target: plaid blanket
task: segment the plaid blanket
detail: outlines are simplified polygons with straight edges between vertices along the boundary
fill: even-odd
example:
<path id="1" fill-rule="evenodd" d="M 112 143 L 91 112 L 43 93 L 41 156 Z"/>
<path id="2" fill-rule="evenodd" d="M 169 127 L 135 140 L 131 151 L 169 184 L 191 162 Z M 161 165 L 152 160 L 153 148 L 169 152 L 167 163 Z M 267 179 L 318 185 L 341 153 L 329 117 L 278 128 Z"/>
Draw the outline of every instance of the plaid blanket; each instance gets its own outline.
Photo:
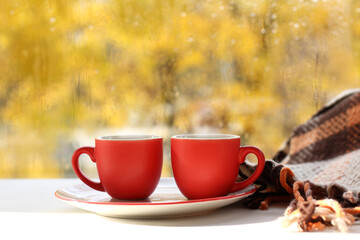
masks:
<path id="1" fill-rule="evenodd" d="M 330 226 L 336 227 L 339 231 L 347 231 L 349 226 L 360 219 L 360 97 L 360 89 L 354 89 L 344 92 L 332 100 L 306 122 L 295 129 L 290 137 L 275 155 L 272 160 L 267 160 L 262 175 L 255 183 L 258 187 L 257 192 L 245 200 L 245 204 L 251 208 L 267 209 L 270 203 L 276 201 L 288 201 L 289 205 L 285 212 L 282 223 L 285 227 L 295 223 L 301 231 L 309 231 L 320 230 Z M 254 170 L 256 165 L 245 163 L 240 166 L 239 178 L 247 178 Z"/>

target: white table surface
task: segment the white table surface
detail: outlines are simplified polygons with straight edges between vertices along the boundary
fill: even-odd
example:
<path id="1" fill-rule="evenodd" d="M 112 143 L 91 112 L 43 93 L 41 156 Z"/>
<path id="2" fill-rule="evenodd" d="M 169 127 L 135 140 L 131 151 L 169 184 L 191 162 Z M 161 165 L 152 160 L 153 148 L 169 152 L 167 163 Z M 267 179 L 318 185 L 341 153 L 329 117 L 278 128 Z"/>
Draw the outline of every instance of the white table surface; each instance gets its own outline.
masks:
<path id="1" fill-rule="evenodd" d="M 69 205 L 56 198 L 54 194 L 57 189 L 81 182 L 77 179 L 1 179 L 0 184 L 0 239 L 103 239 L 107 238 L 118 239 L 210 239 L 230 238 L 235 239 L 247 239 L 251 238 L 258 239 L 305 239 L 360 239 L 360 224 L 358 223 L 350 227 L 350 231 L 345 234 L 332 229 L 320 232 L 304 233 L 298 232 L 296 226 L 288 228 L 282 228 L 279 217 L 283 215 L 287 204 L 275 204 L 265 211 L 248 209 L 238 203 L 200 215 L 188 217 L 161 219 L 125 219 L 104 217 Z"/>

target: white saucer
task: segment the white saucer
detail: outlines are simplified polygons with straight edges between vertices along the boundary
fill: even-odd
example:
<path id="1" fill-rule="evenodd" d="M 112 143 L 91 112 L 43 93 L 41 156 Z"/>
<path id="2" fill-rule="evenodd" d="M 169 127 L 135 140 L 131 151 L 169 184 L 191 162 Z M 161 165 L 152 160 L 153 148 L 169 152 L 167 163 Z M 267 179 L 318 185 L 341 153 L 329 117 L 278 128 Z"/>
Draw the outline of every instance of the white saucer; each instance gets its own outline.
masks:
<path id="1" fill-rule="evenodd" d="M 89 211 L 94 212 L 100 215 L 111 217 L 128 218 L 160 218 L 184 216 L 202 213 L 232 204 L 252 194 L 256 191 L 256 187 L 253 185 L 241 190 L 222 197 L 210 198 L 194 200 L 189 200 L 183 196 L 177 187 L 173 178 L 162 178 L 153 194 L 148 198 L 144 200 L 128 201 L 130 200 L 120 200 L 112 198 L 106 193 L 97 191 L 83 184 L 78 184 L 61 188 L 55 192 L 55 196 L 61 200 L 74 206 Z"/>

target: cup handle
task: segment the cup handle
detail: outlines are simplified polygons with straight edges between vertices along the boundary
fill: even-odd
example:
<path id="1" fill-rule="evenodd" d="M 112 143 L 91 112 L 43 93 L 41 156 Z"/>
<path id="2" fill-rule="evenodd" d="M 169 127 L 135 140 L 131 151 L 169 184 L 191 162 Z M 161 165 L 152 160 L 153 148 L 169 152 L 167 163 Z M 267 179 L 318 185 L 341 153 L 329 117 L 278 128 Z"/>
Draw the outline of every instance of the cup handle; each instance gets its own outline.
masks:
<path id="1" fill-rule="evenodd" d="M 265 164 L 265 157 L 263 153 L 259 148 L 252 146 L 244 146 L 239 148 L 238 154 L 238 158 L 239 164 L 243 163 L 245 161 L 245 157 L 249 154 L 251 153 L 255 154 L 258 160 L 258 163 L 256 169 L 252 175 L 247 179 L 241 182 L 236 182 L 233 186 L 231 190 L 231 192 L 239 191 L 240 190 L 248 186 L 254 182 L 261 174 L 264 168 Z"/>
<path id="2" fill-rule="evenodd" d="M 81 154 L 87 154 L 95 164 L 96 162 L 94 152 L 94 148 L 92 147 L 84 147 L 77 149 L 74 153 L 72 157 L 72 165 L 73 169 L 76 174 L 85 184 L 94 189 L 100 191 L 105 191 L 101 183 L 102 182 L 95 182 L 86 177 L 83 173 L 79 167 L 79 158 Z"/>

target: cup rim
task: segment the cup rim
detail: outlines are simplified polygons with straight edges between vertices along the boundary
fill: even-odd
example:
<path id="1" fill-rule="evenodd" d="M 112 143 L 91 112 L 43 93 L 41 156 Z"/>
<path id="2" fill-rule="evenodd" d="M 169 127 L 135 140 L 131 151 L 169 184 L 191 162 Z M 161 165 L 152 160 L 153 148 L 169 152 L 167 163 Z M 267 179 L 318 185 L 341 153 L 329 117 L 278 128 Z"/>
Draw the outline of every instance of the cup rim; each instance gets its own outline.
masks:
<path id="1" fill-rule="evenodd" d="M 236 139 L 240 139 L 240 136 L 236 135 L 226 134 L 178 134 L 180 135 L 175 135 L 171 137 L 171 139 L 175 139 L 190 140 L 225 140 Z"/>
<path id="2" fill-rule="evenodd" d="M 129 134 L 125 134 L 127 135 L 118 135 L 100 136 L 95 138 L 96 140 L 105 141 L 132 141 L 147 140 L 162 139 L 162 137 L 161 136 L 153 135 L 139 135 L 133 134 L 135 135 Z"/>

